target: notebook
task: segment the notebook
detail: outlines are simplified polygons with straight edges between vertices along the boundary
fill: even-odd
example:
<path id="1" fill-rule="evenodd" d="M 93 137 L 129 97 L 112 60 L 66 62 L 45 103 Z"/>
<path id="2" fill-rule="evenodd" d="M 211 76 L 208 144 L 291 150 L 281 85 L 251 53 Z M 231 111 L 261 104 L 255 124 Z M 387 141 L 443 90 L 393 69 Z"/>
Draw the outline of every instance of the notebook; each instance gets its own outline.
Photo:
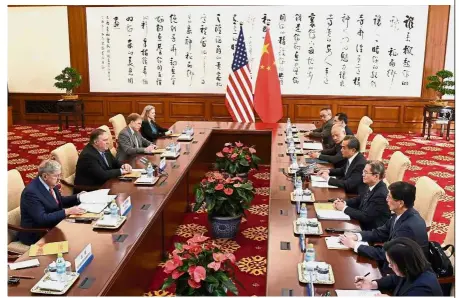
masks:
<path id="1" fill-rule="evenodd" d="M 340 237 L 334 236 L 330 237 L 325 237 L 325 241 L 328 249 L 347 250 L 351 248 L 349 248 L 340 243 L 339 238 Z M 356 242 L 359 243 L 362 245 L 368 245 L 368 242 L 365 242 L 360 241 Z"/>
<path id="2" fill-rule="evenodd" d="M 304 142 L 303 145 L 303 149 L 308 150 L 323 150 L 323 147 L 322 143 L 317 143 L 319 142 L 314 143 Z"/>
<path id="3" fill-rule="evenodd" d="M 101 190 L 97 190 L 80 194 L 80 198 L 81 203 L 90 204 L 97 204 L 108 203 L 112 201 L 112 200 L 116 198 L 116 195 L 108 195 L 109 190 L 111 189 L 99 189 Z"/>
<path id="4" fill-rule="evenodd" d="M 334 208 L 332 203 L 315 203 L 314 205 L 317 216 L 317 218 L 325 220 L 350 220 L 350 217 L 342 211 L 337 210 Z"/>
<path id="5" fill-rule="evenodd" d="M 118 220 L 118 218 L 117 217 L 113 217 L 109 215 L 110 216 L 104 216 L 96 222 L 96 225 L 101 226 L 113 227 L 117 226 Z"/>
<path id="6" fill-rule="evenodd" d="M 23 262 L 10 263 L 9 266 L 11 270 L 16 270 L 26 268 L 34 267 L 38 267 L 40 264 L 38 259 L 29 259 L 31 260 L 21 261 Z"/>
<path id="7" fill-rule="evenodd" d="M 38 244 L 34 244 L 30 246 L 29 252 L 29 256 L 32 257 L 42 255 L 54 255 L 60 252 L 65 253 L 67 253 L 69 249 L 68 248 L 68 241 L 63 241 L 59 242 L 43 243 Z"/>
<path id="8" fill-rule="evenodd" d="M 48 290 L 52 291 L 61 292 L 65 289 L 66 283 L 63 283 L 56 281 L 49 280 L 39 281 L 38 287 L 43 290 Z"/>

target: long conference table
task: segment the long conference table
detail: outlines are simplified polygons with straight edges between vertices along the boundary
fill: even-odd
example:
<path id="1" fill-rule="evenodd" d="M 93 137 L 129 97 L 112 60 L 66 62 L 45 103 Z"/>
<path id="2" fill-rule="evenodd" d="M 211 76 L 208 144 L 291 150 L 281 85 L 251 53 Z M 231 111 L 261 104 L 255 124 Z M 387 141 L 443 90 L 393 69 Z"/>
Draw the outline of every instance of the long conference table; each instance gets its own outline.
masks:
<path id="1" fill-rule="evenodd" d="M 73 270 L 75 257 L 90 243 L 94 257 L 91 263 L 84 269 L 79 278 L 66 294 L 70 296 L 140 296 L 147 290 L 157 266 L 164 258 L 173 244 L 171 240 L 178 226 L 189 211 L 189 200 L 193 195 L 193 186 L 200 181 L 215 160 L 215 153 L 221 150 L 224 143 L 237 141 L 256 146 L 257 152 L 263 163 L 270 161 L 270 190 L 266 296 L 304 296 L 306 292 L 305 285 L 299 282 L 297 266 L 304 258 L 299 246 L 299 238 L 293 234 L 293 221 L 297 218 L 295 206 L 290 200 L 290 194 L 293 189 L 293 185 L 284 174 L 289 164 L 285 141 L 285 124 L 214 122 L 195 122 L 179 121 L 170 128 L 175 132 L 180 132 L 188 125 L 193 127 L 195 132 L 193 141 L 183 143 L 181 155 L 175 160 L 168 160 L 166 170 L 168 177 L 161 178 L 155 186 L 136 186 L 132 182 L 113 179 L 104 184 L 101 188 L 110 188 L 110 194 L 117 194 L 118 204 L 130 196 L 133 209 L 128 213 L 126 222 L 117 230 L 101 230 L 93 229 L 91 224 L 74 223 L 64 220 L 37 242 L 39 244 L 67 240 L 69 244 L 69 252 L 64 254 L 64 258 L 72 263 Z M 323 237 L 309 237 L 309 242 L 314 244 L 316 251 L 316 260 L 326 262 L 332 265 L 335 279 L 335 285 L 316 285 L 316 290 L 319 294 L 332 289 L 354 289 L 354 276 L 370 272 L 370 277 L 377 278 L 381 276 L 375 262 L 356 255 L 352 250 L 328 250 Z M 8 270 L 8 274 L 34 276 L 36 279 L 21 279 L 20 284 L 15 286 L 8 286 L 8 296 L 27 296 L 33 294 L 29 291 L 39 280 L 48 264 L 56 259 L 55 255 L 38 256 L 41 266 L 17 271 Z M 342 189 L 311 188 L 317 202 L 325 202 L 330 198 L 347 198 Z M 335 221 L 321 221 L 323 229 L 328 227 L 343 228 L 359 228 L 358 222 L 352 220 L 347 222 Z M 140 158 L 145 157 L 155 164 L 159 164 L 159 155 L 138 155 L 130 161 L 133 168 L 145 168 Z M 158 139 L 157 144 L 159 148 L 164 148 L 175 139 Z M 301 124 L 296 126 L 302 130 L 310 130 L 316 127 L 312 124 Z M 312 204 L 308 204 L 308 217 L 315 217 L 315 212 Z M 22 261 L 30 259 L 27 252 L 16 261 Z M 288 243 L 287 250 L 281 248 L 281 242 Z"/>

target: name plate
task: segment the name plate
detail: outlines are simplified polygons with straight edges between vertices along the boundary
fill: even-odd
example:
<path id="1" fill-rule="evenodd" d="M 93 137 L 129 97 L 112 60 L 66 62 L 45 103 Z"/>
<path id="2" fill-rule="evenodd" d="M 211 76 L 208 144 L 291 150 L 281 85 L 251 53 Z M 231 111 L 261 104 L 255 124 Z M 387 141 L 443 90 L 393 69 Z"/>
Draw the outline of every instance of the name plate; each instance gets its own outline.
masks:
<path id="1" fill-rule="evenodd" d="M 92 249 L 91 244 L 88 244 L 83 250 L 75 259 L 75 268 L 76 272 L 81 274 L 81 273 L 88 264 L 93 260 L 94 256 L 92 253 Z"/>
<path id="2" fill-rule="evenodd" d="M 132 207 L 131 203 L 131 199 L 129 195 L 121 204 L 120 207 L 120 212 L 122 216 L 124 216 L 130 211 Z"/>

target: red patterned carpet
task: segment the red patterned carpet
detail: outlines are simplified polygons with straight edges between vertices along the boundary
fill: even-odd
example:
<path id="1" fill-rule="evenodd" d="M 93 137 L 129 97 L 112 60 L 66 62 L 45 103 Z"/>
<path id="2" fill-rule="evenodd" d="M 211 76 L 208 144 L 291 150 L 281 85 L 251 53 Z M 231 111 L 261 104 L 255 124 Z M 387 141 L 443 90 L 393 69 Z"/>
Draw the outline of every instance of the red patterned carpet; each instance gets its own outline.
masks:
<path id="1" fill-rule="evenodd" d="M 390 147 L 384 151 L 383 161 L 387 164 L 393 152 L 401 151 L 410 158 L 412 165 L 405 174 L 404 180 L 415 183 L 419 176 L 428 176 L 438 183 L 446 192 L 446 196 L 441 199 L 436 209 L 429 239 L 442 242 L 445 236 L 450 220 L 454 215 L 454 195 L 455 191 L 454 178 L 454 140 L 448 141 L 435 136 L 429 141 L 416 134 L 383 133 L 382 135 L 389 141 Z M 240 271 L 237 275 L 238 279 L 244 284 L 246 290 L 240 289 L 240 295 L 249 296 L 253 295 L 260 296 L 265 296 L 266 254 L 267 223 L 269 186 L 269 167 L 261 167 L 259 172 L 252 172 L 249 177 L 253 182 L 257 192 L 246 221 L 241 224 L 240 233 L 234 240 L 219 240 L 226 250 L 235 254 Z M 88 128 L 77 131 L 73 128 L 59 132 L 56 125 L 29 125 L 25 126 L 15 125 L 8 131 L 8 170 L 13 169 L 19 170 L 26 184 L 36 176 L 37 166 L 41 160 L 48 158 L 53 149 L 68 142 L 73 142 L 80 151 L 88 141 L 88 134 L 94 128 Z M 175 241 L 184 241 L 196 232 L 204 232 L 209 236 L 209 229 L 206 213 L 189 213 L 176 233 Z M 160 265 L 155 273 L 155 277 L 147 295 L 174 295 L 168 292 L 158 291 L 165 276 Z M 374 133 L 369 139 L 374 139 Z"/>

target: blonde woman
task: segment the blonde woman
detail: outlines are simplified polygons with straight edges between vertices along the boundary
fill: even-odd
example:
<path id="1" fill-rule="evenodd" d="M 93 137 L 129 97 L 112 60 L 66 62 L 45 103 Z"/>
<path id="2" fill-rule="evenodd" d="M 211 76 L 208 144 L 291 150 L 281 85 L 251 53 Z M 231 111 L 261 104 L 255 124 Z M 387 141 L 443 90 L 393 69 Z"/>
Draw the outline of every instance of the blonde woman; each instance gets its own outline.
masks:
<path id="1" fill-rule="evenodd" d="M 152 142 L 156 141 L 160 137 L 170 134 L 169 130 L 161 127 L 155 121 L 155 107 L 151 105 L 147 105 L 144 109 L 141 115 L 142 119 L 142 123 L 140 131 L 143 137 Z"/>

